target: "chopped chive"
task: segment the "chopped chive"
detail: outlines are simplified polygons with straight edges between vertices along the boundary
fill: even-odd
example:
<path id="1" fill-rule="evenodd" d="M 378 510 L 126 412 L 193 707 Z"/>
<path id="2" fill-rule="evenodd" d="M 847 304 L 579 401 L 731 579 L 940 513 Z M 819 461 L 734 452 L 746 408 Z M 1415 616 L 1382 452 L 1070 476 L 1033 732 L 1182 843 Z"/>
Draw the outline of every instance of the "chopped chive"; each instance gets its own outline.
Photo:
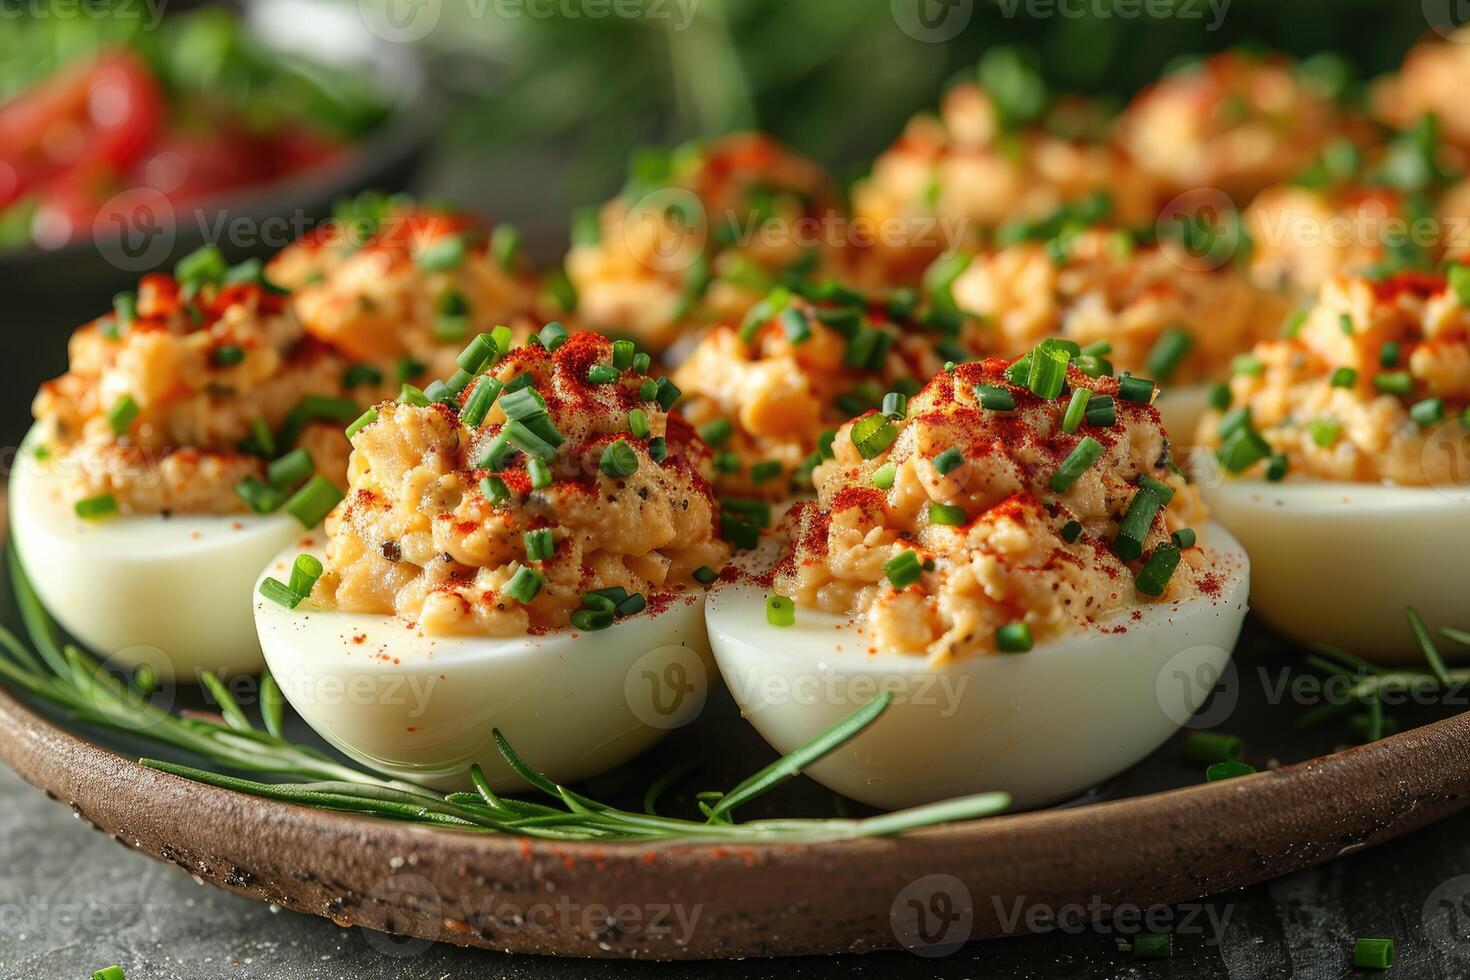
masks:
<path id="1" fill-rule="evenodd" d="M 616 340 L 612 346 L 612 362 L 615 369 L 620 372 L 628 370 L 632 368 L 637 346 L 631 340 Z"/>
<path id="2" fill-rule="evenodd" d="M 596 610 L 580 609 L 573 612 L 569 617 L 571 625 L 576 629 L 586 632 L 596 632 L 610 627 L 614 620 L 614 612 L 609 610 Z"/>
<path id="3" fill-rule="evenodd" d="M 548 527 L 526 531 L 523 535 L 523 543 L 528 560 L 537 561 L 543 561 L 554 556 L 555 545 L 552 531 Z"/>
<path id="4" fill-rule="evenodd" d="M 131 424 L 139 413 L 139 406 L 130 394 L 123 394 L 106 413 L 106 418 L 110 428 L 118 437 L 126 434 Z"/>
<path id="5" fill-rule="evenodd" d="M 731 543 L 737 550 L 748 550 L 756 547 L 759 539 L 759 529 L 735 516 L 730 514 L 722 513 L 720 517 L 720 536 Z"/>
<path id="6" fill-rule="evenodd" d="M 1171 534 L 1171 541 L 1178 549 L 1185 550 L 1194 546 L 1197 541 L 1197 534 L 1193 529 L 1187 528 L 1183 528 Z"/>
<path id="7" fill-rule="evenodd" d="M 588 368 L 586 378 L 588 383 L 602 385 L 615 383 L 619 378 L 619 372 L 611 365 L 595 364 Z"/>
<path id="8" fill-rule="evenodd" d="M 647 439 L 651 431 L 650 423 L 646 412 L 640 408 L 634 408 L 628 412 L 627 423 L 629 431 L 636 439 Z"/>
<path id="9" fill-rule="evenodd" d="M 899 430 L 892 420 L 881 414 L 875 413 L 864 417 L 853 424 L 850 434 L 852 443 L 864 459 L 874 458 L 889 448 L 898 438 Z"/>
<path id="10" fill-rule="evenodd" d="M 1121 560 L 1128 561 L 1142 557 L 1143 543 L 1162 505 L 1162 500 L 1150 489 L 1140 489 L 1133 497 L 1121 522 L 1114 543 L 1114 548 Z M 1174 553 L 1177 564 L 1177 548 Z M 1172 573 L 1172 564 L 1167 570 Z"/>
<path id="11" fill-rule="evenodd" d="M 1171 486 L 1145 474 L 1141 474 L 1138 481 L 1140 487 L 1148 489 L 1158 497 L 1161 503 L 1166 505 L 1173 499 L 1175 492 Z"/>
<path id="12" fill-rule="evenodd" d="M 1234 409 L 1222 416 L 1217 429 L 1218 436 L 1223 440 L 1227 439 L 1241 428 L 1251 428 L 1253 424 L 1253 418 L 1251 409 L 1249 405 Z"/>
<path id="13" fill-rule="evenodd" d="M 1015 409 L 1015 402 L 1012 393 L 1008 390 L 998 386 L 986 384 L 975 385 L 974 394 L 979 404 L 985 409 L 995 411 L 1011 411 Z"/>
<path id="14" fill-rule="evenodd" d="M 1053 339 L 1040 342 L 1031 353 L 1026 385 L 1036 396 L 1049 400 L 1058 397 L 1065 385 L 1067 367 L 1073 354 L 1078 352 L 1077 345 Z"/>
<path id="15" fill-rule="evenodd" d="M 1022 653 L 1031 651 L 1034 646 L 1034 639 L 1029 625 L 1023 622 L 1017 622 L 998 627 L 995 633 L 995 639 L 997 650 L 1004 653 Z"/>
<path id="16" fill-rule="evenodd" d="M 1208 403 L 1212 409 L 1223 412 L 1228 409 L 1231 403 L 1231 394 L 1229 386 L 1224 383 L 1215 383 L 1210 386 L 1208 397 Z"/>
<path id="17" fill-rule="evenodd" d="M 637 471 L 639 463 L 637 455 L 629 444 L 624 439 L 618 439 L 607 446 L 602 453 L 599 463 L 600 470 L 606 475 L 613 478 L 621 478 L 629 476 Z"/>
<path id="18" fill-rule="evenodd" d="M 76 502 L 74 509 L 77 516 L 87 520 L 95 520 L 113 516 L 120 511 L 115 497 L 107 492 L 82 499 Z"/>
<path id="19" fill-rule="evenodd" d="M 1350 388 L 1354 387 L 1357 381 L 1358 374 L 1355 369 L 1347 367 L 1342 367 L 1335 370 L 1330 379 L 1330 386 L 1340 388 Z"/>
<path id="20" fill-rule="evenodd" d="M 1083 356 L 1095 356 L 1104 357 L 1114 353 L 1114 346 L 1110 340 L 1100 340 L 1081 347 L 1078 353 Z"/>
<path id="21" fill-rule="evenodd" d="M 1094 464 L 1104 451 L 1103 444 L 1087 435 L 1081 439 L 1077 445 L 1051 477 L 1050 485 L 1053 490 L 1059 493 L 1065 492 Z"/>
<path id="22" fill-rule="evenodd" d="M 530 480 L 530 484 L 533 489 L 543 489 L 551 485 L 553 481 L 553 475 L 549 463 L 537 457 L 531 457 L 527 462 L 526 469 Z"/>
<path id="23" fill-rule="evenodd" d="M 1330 448 L 1335 445 L 1338 440 L 1341 429 L 1341 423 L 1333 420 L 1323 419 L 1315 419 L 1310 422 L 1308 427 L 1311 438 L 1316 445 L 1323 448 Z"/>
<path id="24" fill-rule="evenodd" d="M 900 392 L 888 392 L 883 397 L 881 408 L 881 413 L 896 421 L 905 417 L 907 408 L 907 396 Z"/>
<path id="25" fill-rule="evenodd" d="M 274 435 L 263 418 L 257 417 L 251 420 L 251 435 L 246 444 L 246 452 L 269 458 L 276 456 L 277 443 Z"/>
<path id="26" fill-rule="evenodd" d="M 137 293 L 129 291 L 116 293 L 113 299 L 113 309 L 117 324 L 125 331 L 133 326 L 138 316 L 137 307 Z"/>
<path id="27" fill-rule="evenodd" d="M 223 345 L 214 349 L 211 356 L 212 363 L 219 367 L 229 367 L 239 365 L 245 359 L 245 349 L 237 345 Z"/>
<path id="28" fill-rule="evenodd" d="M 759 484 L 779 476 L 783 468 L 781 463 L 777 461 L 763 461 L 752 465 L 750 472 L 752 482 Z"/>
<path id="29" fill-rule="evenodd" d="M 434 316 L 432 331 L 435 340 L 442 342 L 452 342 L 462 340 L 470 333 L 470 321 L 468 315 L 439 313 Z"/>
<path id="30" fill-rule="evenodd" d="M 1389 368 L 1397 366 L 1400 360 L 1401 346 L 1398 341 L 1387 341 L 1381 346 L 1379 354 L 1379 362 L 1382 367 Z"/>
<path id="31" fill-rule="evenodd" d="M 1144 404 L 1148 404 L 1152 402 L 1155 390 L 1155 383 L 1149 379 L 1135 377 L 1125 373 L 1119 380 L 1119 387 L 1118 396 L 1121 400 Z"/>
<path id="32" fill-rule="evenodd" d="M 1074 519 L 1064 524 L 1059 533 L 1061 538 L 1067 543 L 1075 543 L 1080 537 L 1084 529 L 1082 524 Z"/>
<path id="33" fill-rule="evenodd" d="M 529 423 L 518 420 L 511 420 L 506 423 L 501 432 L 509 441 L 511 445 L 525 453 L 548 460 L 554 459 L 557 453 L 557 443 L 542 437 L 547 433 L 534 430 Z"/>
<path id="34" fill-rule="evenodd" d="M 235 485 L 234 490 L 237 496 L 253 511 L 258 514 L 269 514 L 279 509 L 285 501 L 285 494 L 272 488 L 255 476 L 248 475 Z"/>
<path id="35" fill-rule="evenodd" d="M 312 528 L 321 522 L 327 515 L 343 498 L 343 493 L 329 480 L 322 476 L 316 475 L 284 503 L 285 509 L 305 527 Z"/>
<path id="36" fill-rule="evenodd" d="M 1237 760 L 1213 763 L 1206 770 L 1206 780 L 1211 782 L 1240 777 L 1253 774 L 1257 771 L 1254 766 Z"/>
<path id="37" fill-rule="evenodd" d="M 503 594 L 523 605 L 528 605 L 540 591 L 544 582 L 543 576 L 533 569 L 521 566 L 502 589 Z"/>
<path id="38" fill-rule="evenodd" d="M 1271 446 L 1250 426 L 1241 426 L 1223 440 L 1217 452 L 1217 457 L 1230 473 L 1239 473 L 1271 455 Z"/>
<path id="39" fill-rule="evenodd" d="M 466 247 L 464 240 L 459 235 L 449 235 L 432 243 L 418 255 L 416 263 L 420 269 L 426 272 L 440 272 L 452 270 L 461 264 L 465 257 Z"/>
<path id="40" fill-rule="evenodd" d="M 634 594 L 617 604 L 615 612 L 618 618 L 631 616 L 643 611 L 647 606 L 647 602 L 643 594 Z"/>
<path id="41" fill-rule="evenodd" d="M 1094 379 L 1106 376 L 1112 376 L 1114 369 L 1113 364 L 1107 359 L 1092 355 L 1085 354 L 1072 360 L 1072 364 L 1085 375 Z"/>
<path id="42" fill-rule="evenodd" d="M 508 486 L 502 478 L 497 476 L 486 476 L 480 483 L 481 492 L 492 505 L 502 505 L 510 500 L 511 494 Z"/>
<path id="43" fill-rule="evenodd" d="M 429 406 L 431 402 L 424 392 L 415 386 L 406 383 L 402 385 L 397 401 L 401 403 L 420 408 Z"/>
<path id="44" fill-rule="evenodd" d="M 221 283 L 229 271 L 226 261 L 218 248 L 212 245 L 205 245 L 179 260 L 174 269 L 174 277 L 181 285 L 197 287 L 204 283 Z"/>
<path id="45" fill-rule="evenodd" d="M 874 471 L 870 479 L 871 486 L 885 490 L 891 489 L 896 477 L 896 464 L 890 462 L 885 464 Z"/>
<path id="46" fill-rule="evenodd" d="M 1404 396 L 1410 394 L 1413 389 L 1413 383 L 1410 374 L 1405 371 L 1379 373 L 1374 379 L 1375 388 L 1382 393 Z"/>
<path id="47" fill-rule="evenodd" d="M 961 526 L 969 519 L 963 507 L 931 502 L 928 509 L 928 516 L 931 524 L 943 526 Z"/>
<path id="48" fill-rule="evenodd" d="M 460 420 L 463 425 L 472 429 L 480 427 L 490 409 L 503 389 L 502 382 L 492 377 L 484 376 L 477 380 L 460 413 Z"/>
<path id="49" fill-rule="evenodd" d="M 1356 968 L 1369 969 L 1387 969 L 1392 966 L 1395 954 L 1394 940 L 1378 938 L 1359 938 L 1355 940 L 1353 963 Z M 1462 302 L 1470 306 L 1470 301 L 1462 298 Z"/>
<path id="50" fill-rule="evenodd" d="M 764 500 L 743 498 L 722 498 L 719 502 L 721 510 L 735 515 L 750 524 L 758 528 L 765 528 L 770 526 L 772 519 L 772 512 L 770 504 Z"/>
<path id="51" fill-rule="evenodd" d="M 656 437 L 648 440 L 647 446 L 647 450 L 651 459 L 656 463 L 662 463 L 667 457 L 667 441 L 665 437 Z"/>
<path id="52" fill-rule="evenodd" d="M 497 325 L 491 329 L 490 334 L 492 339 L 495 343 L 500 356 L 502 357 L 510 351 L 512 339 L 512 332 L 508 326 L 502 325 Z"/>
<path id="53" fill-rule="evenodd" d="M 634 355 L 631 367 L 634 372 L 641 375 L 646 375 L 651 367 L 651 356 L 645 352 L 639 352 Z"/>
<path id="54" fill-rule="evenodd" d="M 509 420 L 524 420 L 547 414 L 547 407 L 542 395 L 533 387 L 524 387 L 517 390 L 504 392 L 500 400 L 501 410 Z"/>
<path id="55" fill-rule="evenodd" d="M 1162 380 L 1168 381 L 1173 375 L 1194 346 L 1194 338 L 1189 332 L 1179 327 L 1175 327 L 1163 333 L 1151 349 L 1147 358 L 1147 366 L 1150 372 Z"/>
<path id="56" fill-rule="evenodd" d="M 1219 762 L 1240 760 L 1244 756 L 1245 747 L 1242 739 L 1234 735 L 1211 732 L 1191 732 L 1186 738 L 1184 744 L 1184 758 L 1187 763 L 1195 765 L 1209 765 Z"/>
<path id="57" fill-rule="evenodd" d="M 655 398 L 665 411 L 670 410 L 678 400 L 682 392 L 672 381 L 665 377 L 657 378 Z"/>
<path id="58" fill-rule="evenodd" d="M 1135 958 L 1173 958 L 1172 933 L 1165 933 L 1141 933 L 1136 935 L 1133 940 L 1133 950 Z"/>
<path id="59" fill-rule="evenodd" d="M 261 583 L 258 590 L 263 597 L 288 609 L 295 609 L 305 600 L 306 596 L 293 590 L 286 584 L 281 582 L 273 577 L 267 577 Z"/>
<path id="60" fill-rule="evenodd" d="M 1297 337 L 1304 324 L 1307 317 L 1307 311 L 1298 310 L 1290 314 L 1282 324 L 1281 333 L 1283 338 L 1289 340 Z"/>
<path id="61" fill-rule="evenodd" d="M 711 585 L 719 578 L 719 573 L 713 569 L 706 565 L 702 565 L 695 569 L 692 575 L 695 581 L 702 585 L 707 586 Z"/>
<path id="62" fill-rule="evenodd" d="M 502 223 L 495 226 L 491 234 L 490 249 L 501 269 L 507 272 L 512 272 L 518 257 L 522 251 L 522 239 L 519 230 L 512 224 Z"/>
<path id="63" fill-rule="evenodd" d="M 733 427 L 729 420 L 724 418 L 718 418 L 698 427 L 697 432 L 706 444 L 712 447 L 717 447 L 725 443 L 733 432 Z"/>
<path id="64" fill-rule="evenodd" d="M 313 555 L 303 553 L 298 555 L 293 564 L 288 587 L 294 592 L 304 597 L 309 596 L 312 590 L 324 571 L 322 562 Z"/>
<path id="65" fill-rule="evenodd" d="M 491 361 L 497 357 L 499 352 L 496 343 L 488 333 L 477 334 L 457 357 L 457 363 L 459 368 L 474 375 L 485 369 Z"/>
<path id="66" fill-rule="evenodd" d="M 1279 482 L 1284 479 L 1288 472 L 1289 462 L 1286 456 L 1281 454 L 1275 454 L 1270 457 L 1265 473 L 1267 481 L 1274 482 Z"/>
<path id="67" fill-rule="evenodd" d="M 1085 419 L 1087 424 L 1103 428 L 1113 426 L 1117 421 L 1115 400 L 1110 396 L 1095 394 L 1090 397 L 1085 409 Z"/>
<path id="68" fill-rule="evenodd" d="M 939 470 L 939 475 L 946 476 L 960 468 L 960 464 L 964 462 L 964 454 L 952 446 L 947 450 L 933 458 L 933 469 Z"/>
<path id="69" fill-rule="evenodd" d="M 1437 397 L 1432 397 L 1418 402 L 1410 407 L 1410 417 L 1420 428 L 1425 428 L 1443 421 L 1445 415 L 1443 399 Z"/>
<path id="70" fill-rule="evenodd" d="M 713 466 L 717 472 L 729 474 L 740 472 L 742 466 L 739 458 L 734 452 L 722 452 L 716 454 L 713 460 Z"/>
<path id="71" fill-rule="evenodd" d="M 784 628 L 795 625 L 795 609 L 793 600 L 788 597 L 779 595 L 768 595 L 765 604 L 767 622 L 771 625 Z"/>
<path id="72" fill-rule="evenodd" d="M 1264 365 L 1259 358 L 1252 354 L 1247 353 L 1234 356 L 1230 363 L 1230 374 L 1258 377 L 1264 373 Z"/>
<path id="73" fill-rule="evenodd" d="M 1091 397 L 1090 389 L 1080 387 L 1074 390 L 1065 413 L 1062 424 L 1062 432 L 1072 434 L 1077 431 L 1085 417 L 1088 403 Z"/>
<path id="74" fill-rule="evenodd" d="M 810 340 L 812 333 L 810 321 L 805 312 L 795 306 L 788 306 L 777 318 L 787 339 L 793 344 L 800 344 Z"/>
<path id="75" fill-rule="evenodd" d="M 834 446 L 836 434 L 836 429 L 824 429 L 819 434 L 817 444 L 818 450 L 824 459 L 830 460 L 835 458 Z"/>
<path id="76" fill-rule="evenodd" d="M 458 392 L 447 382 L 440 380 L 435 380 L 426 387 L 423 393 L 428 402 L 434 404 L 443 404 L 458 410 Z"/>
<path id="77" fill-rule="evenodd" d="M 1347 336 L 1353 336 L 1354 332 L 1354 327 L 1351 315 L 1344 313 L 1339 315 L 1339 328 L 1342 333 Z"/>
<path id="78" fill-rule="evenodd" d="M 342 380 L 343 386 L 350 389 L 364 385 L 376 385 L 381 383 L 383 379 L 383 373 L 372 365 L 365 363 L 358 363 L 350 365 L 344 372 Z"/>
<path id="79" fill-rule="evenodd" d="M 566 325 L 558 320 L 552 320 L 538 332 L 537 337 L 548 354 L 555 353 L 557 349 L 566 343 L 567 333 Z"/>
<path id="80" fill-rule="evenodd" d="M 288 490 L 300 485 L 314 472 L 314 464 L 310 453 L 304 446 L 298 448 L 267 465 L 267 482 L 277 490 Z"/>
<path id="81" fill-rule="evenodd" d="M 922 566 L 916 551 L 906 550 L 891 558 L 882 565 L 882 570 L 890 583 L 896 589 L 903 589 L 919 580 L 922 570 Z"/>

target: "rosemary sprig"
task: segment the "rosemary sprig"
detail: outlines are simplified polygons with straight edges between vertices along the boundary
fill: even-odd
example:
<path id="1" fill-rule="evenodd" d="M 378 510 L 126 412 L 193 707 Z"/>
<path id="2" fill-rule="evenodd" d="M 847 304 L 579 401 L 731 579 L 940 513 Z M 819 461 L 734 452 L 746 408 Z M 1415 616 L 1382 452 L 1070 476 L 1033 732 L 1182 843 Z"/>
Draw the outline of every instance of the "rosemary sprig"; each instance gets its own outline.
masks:
<path id="1" fill-rule="evenodd" d="M 678 767 L 655 782 L 644 797 L 644 812 L 630 812 L 604 804 L 551 781 L 520 757 L 500 730 L 492 733 L 503 760 L 533 789 L 550 798 L 551 804 L 502 797 L 491 790 L 479 765 L 471 773 L 477 791 L 442 795 L 407 782 L 386 779 L 337 763 L 315 749 L 290 742 L 283 735 L 284 697 L 268 672 L 260 684 L 260 727 L 252 721 L 221 680 L 207 673 L 202 680 L 219 707 L 222 722 L 164 712 L 78 647 L 60 642 L 55 625 L 38 600 L 13 546 L 7 554 L 16 601 L 35 652 L 0 626 L 0 681 L 63 708 L 82 721 L 192 752 L 224 770 L 267 775 L 278 781 L 265 782 L 151 758 L 139 760 L 145 766 L 197 782 L 288 803 L 474 832 L 511 834 L 557 840 L 657 841 L 666 840 L 810 841 L 886 836 L 943 823 L 981 818 L 1004 811 L 1011 802 L 1006 793 L 986 793 L 864 819 L 772 819 L 735 823 L 733 807 L 756 799 L 840 747 L 879 718 L 893 700 L 889 691 L 726 793 L 698 794 L 705 821 L 658 816 L 654 805 L 671 784 L 687 774 L 689 765 Z"/>

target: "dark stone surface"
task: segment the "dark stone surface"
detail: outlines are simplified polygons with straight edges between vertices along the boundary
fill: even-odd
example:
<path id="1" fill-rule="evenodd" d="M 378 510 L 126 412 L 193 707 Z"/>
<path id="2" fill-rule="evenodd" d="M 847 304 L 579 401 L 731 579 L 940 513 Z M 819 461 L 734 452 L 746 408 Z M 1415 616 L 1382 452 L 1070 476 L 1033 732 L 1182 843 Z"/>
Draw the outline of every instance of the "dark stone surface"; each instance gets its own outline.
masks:
<path id="1" fill-rule="evenodd" d="M 198 884 L 178 869 L 152 861 L 93 831 L 63 807 L 0 769 L 0 976 L 20 980 L 86 977 L 94 970 L 117 962 L 132 980 L 321 980 L 393 978 L 432 980 L 649 976 L 722 978 L 892 976 L 1070 978 L 1333 978 L 1357 975 L 1350 964 L 1356 936 L 1386 936 L 1397 940 L 1399 958 L 1391 976 L 1457 979 L 1470 971 L 1470 815 L 1458 816 L 1398 842 L 1194 907 L 1153 911 L 1178 932 L 1172 961 L 1139 961 L 1118 950 L 1119 930 L 1109 925 L 1037 937 L 976 944 L 930 960 L 902 953 L 845 958 L 693 964 L 659 964 L 537 959 L 410 943 L 266 906 Z"/>

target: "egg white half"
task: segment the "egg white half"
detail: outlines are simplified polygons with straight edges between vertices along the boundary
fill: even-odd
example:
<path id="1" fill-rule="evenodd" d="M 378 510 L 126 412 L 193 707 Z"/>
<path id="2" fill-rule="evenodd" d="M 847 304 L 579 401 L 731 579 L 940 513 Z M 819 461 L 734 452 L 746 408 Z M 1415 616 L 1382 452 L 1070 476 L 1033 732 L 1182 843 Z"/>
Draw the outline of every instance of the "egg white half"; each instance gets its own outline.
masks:
<path id="1" fill-rule="evenodd" d="M 263 663 L 251 620 L 250 590 L 262 566 L 282 548 L 305 532 L 300 523 L 284 511 L 267 516 L 163 515 L 116 516 L 97 520 L 81 519 L 64 496 L 65 479 L 52 462 L 36 459 L 28 439 L 16 457 L 9 484 L 9 521 L 14 544 L 42 603 L 67 632 L 100 656 L 129 667 L 147 663 L 165 681 L 195 682 L 202 670 L 227 675 L 259 672 Z"/>
<path id="2" fill-rule="evenodd" d="M 354 759 L 382 773 L 443 790 L 472 789 L 469 768 L 478 761 L 495 790 L 525 790 L 525 783 L 509 769 L 495 746 L 491 731 L 498 728 L 523 760 L 557 782 L 572 782 L 596 775 L 642 752 L 667 732 L 690 721 L 704 704 L 711 667 L 703 626 L 703 591 L 674 597 L 664 608 L 619 620 L 608 629 L 590 633 L 567 630 L 509 638 L 424 636 L 417 626 L 391 615 L 349 613 L 315 608 L 309 600 L 293 611 L 256 595 L 255 622 L 267 662 L 290 704 L 323 738 Z M 319 536 L 307 549 L 285 549 L 263 573 L 285 582 L 299 552 L 323 553 Z"/>
<path id="3" fill-rule="evenodd" d="M 873 638 L 849 618 L 798 608 L 794 627 L 773 627 L 765 617 L 765 589 L 744 582 L 721 583 L 710 595 L 706 610 L 709 637 L 720 671 L 747 718 L 777 750 L 787 753 L 887 689 L 894 693 L 893 706 L 866 731 L 807 771 L 815 780 L 851 798 L 891 810 L 993 789 L 1008 792 L 1019 809 L 1061 801 L 1087 789 L 1141 760 L 1190 717 L 1215 685 L 1238 637 L 1247 607 L 1250 565 L 1240 545 L 1218 526 L 1208 525 L 1200 532 L 1222 584 L 1218 594 L 1143 607 L 1137 620 L 1130 613 L 1080 633 L 1043 643 L 1024 654 L 982 654 L 936 663 L 908 654 L 869 651 Z"/>
<path id="4" fill-rule="evenodd" d="M 1423 662 L 1405 620 L 1405 606 L 1415 606 L 1432 629 L 1442 626 L 1470 627 L 1470 608 L 1465 591 L 1470 579 L 1470 488 L 1455 492 L 1434 488 L 1288 479 L 1282 482 L 1206 477 L 1198 483 L 1212 516 L 1239 538 L 1251 556 L 1254 570 L 1252 605 L 1278 629 L 1302 644 L 1328 643 L 1365 657 L 1391 663 Z"/>

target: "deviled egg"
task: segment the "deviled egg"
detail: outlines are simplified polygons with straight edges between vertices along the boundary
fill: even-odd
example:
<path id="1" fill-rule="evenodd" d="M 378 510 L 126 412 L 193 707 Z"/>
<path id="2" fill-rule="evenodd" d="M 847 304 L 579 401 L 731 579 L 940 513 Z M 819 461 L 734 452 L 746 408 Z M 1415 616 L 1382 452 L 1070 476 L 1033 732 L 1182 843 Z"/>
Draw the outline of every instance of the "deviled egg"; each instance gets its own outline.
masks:
<path id="1" fill-rule="evenodd" d="M 778 750 L 791 750 L 886 688 L 896 702 L 879 722 L 809 772 L 837 792 L 877 806 L 897 808 L 984 790 L 1008 791 L 1020 807 L 1055 802 L 1093 786 L 1151 752 L 1199 706 L 1234 645 L 1246 610 L 1249 570 L 1244 553 L 1225 531 L 1206 523 L 1195 492 L 1173 469 L 1149 383 L 1092 377 L 1070 367 L 1053 340 L 1030 355 L 1051 365 L 1021 386 L 1001 359 L 966 364 L 935 376 L 899 418 L 871 412 L 841 427 L 834 443 L 835 458 L 815 470 L 818 500 L 796 504 L 783 524 L 787 544 L 775 563 L 746 558 L 745 576 L 726 576 L 708 600 L 706 618 L 715 660 L 745 715 Z"/>
<path id="2" fill-rule="evenodd" d="M 574 220 L 572 247 L 565 259 L 565 271 L 577 295 L 577 319 L 588 328 L 630 337 L 657 353 L 711 322 L 737 322 L 775 283 L 779 274 L 825 261 L 824 221 L 836 212 L 837 196 L 830 177 L 820 166 L 762 133 L 736 133 L 706 142 L 685 144 L 669 154 L 644 153 L 635 159 L 627 185 L 616 198 Z"/>
<path id="3" fill-rule="evenodd" d="M 1139 242 L 1130 232 L 1094 225 L 1083 231 L 1065 230 L 1056 221 L 1031 226 L 1017 243 L 969 258 L 962 255 L 941 259 L 930 273 L 931 288 L 948 288 L 956 307 L 978 317 L 976 346 L 987 343 L 993 353 L 1016 358 L 1047 335 L 1064 337 L 1081 345 L 1094 370 L 1111 371 L 1109 365 L 1157 380 L 1162 389 L 1156 404 L 1170 438 L 1188 441 L 1208 403 L 1210 383 L 1228 378 L 1232 358 L 1278 330 L 1291 308 L 1285 297 L 1255 287 L 1229 264 L 1204 269 L 1169 243 Z M 1067 220 L 1100 221 L 1100 211 L 1092 210 Z"/>
<path id="4" fill-rule="evenodd" d="M 136 294 L 121 294 L 114 312 L 80 329 L 71 339 L 69 373 L 43 385 L 33 405 L 37 420 L 9 481 L 10 526 L 24 566 L 45 606 L 68 632 L 100 654 L 126 665 L 148 664 L 160 678 L 189 680 L 202 670 L 228 674 L 257 671 L 262 663 L 251 625 L 248 591 L 264 562 L 323 518 L 340 497 L 348 449 L 341 426 L 361 409 L 342 394 L 343 358 L 306 337 L 277 292 L 261 279 L 257 265 L 228 269 L 216 251 L 207 248 L 181 262 L 175 276 L 148 275 Z"/>
<path id="5" fill-rule="evenodd" d="M 562 782 L 589 776 L 643 750 L 670 726 L 661 711 L 686 694 L 702 697 L 704 588 L 728 559 L 729 547 L 716 537 L 716 506 L 699 468 L 707 451 L 686 424 L 666 411 L 678 392 L 665 380 L 653 380 L 630 342 L 546 329 L 537 340 L 506 353 L 486 334 L 470 344 L 453 379 L 433 389 L 438 398 L 381 403 L 353 426 L 348 496 L 328 521 L 326 550 L 287 548 L 260 584 L 255 620 L 267 661 L 291 704 L 326 740 L 378 771 L 439 787 L 468 787 L 470 765 L 480 762 L 496 788 L 519 784 L 496 751 L 491 730 L 499 728 L 527 762 Z M 671 686 L 650 693 L 649 680 Z"/>
<path id="6" fill-rule="evenodd" d="M 1229 405 L 1203 419 L 1198 440 L 1214 452 L 1196 461 L 1200 486 L 1213 514 L 1243 542 L 1254 562 L 1254 606 L 1281 631 L 1303 643 L 1329 643 L 1361 655 L 1391 662 L 1420 658 L 1404 623 L 1404 607 L 1414 606 L 1432 626 L 1464 626 L 1467 614 L 1460 584 L 1470 576 L 1470 469 L 1464 417 L 1470 394 L 1470 317 L 1465 298 L 1442 277 L 1408 272 L 1382 281 L 1333 276 L 1294 336 L 1259 345 L 1231 384 Z"/>

